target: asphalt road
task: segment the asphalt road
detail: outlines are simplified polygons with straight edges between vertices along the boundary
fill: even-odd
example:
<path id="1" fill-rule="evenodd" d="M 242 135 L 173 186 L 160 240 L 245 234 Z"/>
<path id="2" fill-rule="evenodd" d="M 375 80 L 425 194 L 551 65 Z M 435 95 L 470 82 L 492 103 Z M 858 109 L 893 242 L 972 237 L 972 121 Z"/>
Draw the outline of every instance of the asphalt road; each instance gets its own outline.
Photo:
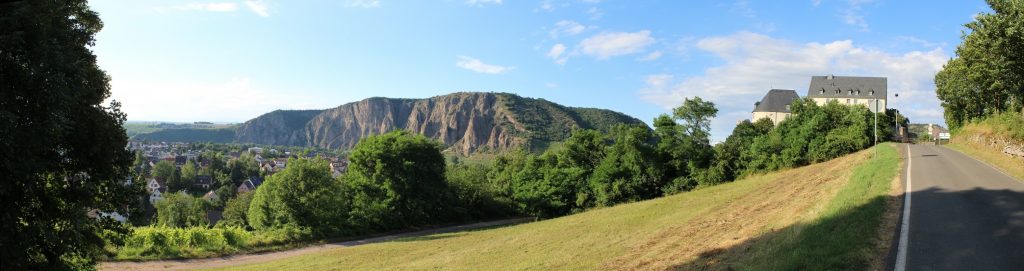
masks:
<path id="1" fill-rule="evenodd" d="M 909 149 L 907 179 L 910 184 L 909 191 L 910 204 L 908 209 L 904 209 L 904 215 L 909 219 L 906 240 L 902 240 L 899 249 L 905 251 L 902 264 L 899 256 L 896 260 L 896 271 L 903 263 L 907 270 L 1024 270 L 1024 183 L 1006 175 L 986 164 L 959 152 L 941 146 L 909 145 L 901 148 Z"/>

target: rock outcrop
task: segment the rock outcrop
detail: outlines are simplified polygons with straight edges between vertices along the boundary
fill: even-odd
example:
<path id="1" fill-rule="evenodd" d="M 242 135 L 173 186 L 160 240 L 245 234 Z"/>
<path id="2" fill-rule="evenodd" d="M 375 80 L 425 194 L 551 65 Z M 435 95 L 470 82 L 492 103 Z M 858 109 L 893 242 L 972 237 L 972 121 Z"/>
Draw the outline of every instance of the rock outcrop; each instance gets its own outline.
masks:
<path id="1" fill-rule="evenodd" d="M 607 131 L 613 125 L 621 123 L 644 125 L 637 119 L 611 110 L 566 107 L 540 99 L 523 98 L 513 94 L 499 93 L 456 93 L 424 99 L 371 98 L 325 110 L 290 111 L 280 110 L 268 113 L 242 124 L 236 129 L 235 142 L 280 145 L 313 146 L 329 148 L 351 148 L 362 138 L 399 129 L 408 130 L 441 141 L 449 151 L 468 155 L 482 150 L 499 151 L 544 144 L 566 139 L 573 129 L 589 128 Z"/>

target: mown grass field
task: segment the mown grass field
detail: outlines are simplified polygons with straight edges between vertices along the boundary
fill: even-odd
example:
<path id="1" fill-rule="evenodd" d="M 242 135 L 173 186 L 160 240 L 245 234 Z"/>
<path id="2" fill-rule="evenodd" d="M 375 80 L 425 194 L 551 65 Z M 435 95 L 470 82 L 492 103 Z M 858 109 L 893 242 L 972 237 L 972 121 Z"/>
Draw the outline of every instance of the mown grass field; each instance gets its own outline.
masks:
<path id="1" fill-rule="evenodd" d="M 510 270 L 701 269 L 713 270 L 728 269 L 755 270 L 800 269 L 877 269 L 880 265 L 879 252 L 889 245 L 882 225 L 896 220 L 885 216 L 887 198 L 899 168 L 899 156 L 892 146 L 884 145 L 879 148 L 879 159 L 872 159 L 872 149 L 823 163 L 749 178 L 735 182 L 662 198 L 590 211 L 575 215 L 503 228 L 433 235 L 321 252 L 252 265 L 231 267 L 227 270 Z"/>

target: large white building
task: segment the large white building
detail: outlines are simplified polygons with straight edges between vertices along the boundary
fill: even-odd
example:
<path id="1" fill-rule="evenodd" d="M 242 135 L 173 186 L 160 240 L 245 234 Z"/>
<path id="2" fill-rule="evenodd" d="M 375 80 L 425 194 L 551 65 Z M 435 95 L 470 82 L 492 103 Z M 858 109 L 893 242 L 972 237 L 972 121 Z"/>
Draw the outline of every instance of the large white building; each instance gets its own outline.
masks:
<path id="1" fill-rule="evenodd" d="M 869 77 L 837 76 L 830 75 L 826 76 L 813 76 L 806 97 L 814 100 L 817 104 L 822 105 L 830 101 L 836 101 L 842 104 L 846 104 L 851 105 L 860 104 L 864 105 L 873 112 L 885 112 L 887 96 L 887 78 L 883 77 Z"/>
<path id="2" fill-rule="evenodd" d="M 763 118 L 769 119 L 776 125 L 792 115 L 790 108 L 792 103 L 800 98 L 795 90 L 781 89 L 771 89 L 762 99 L 761 101 L 755 103 L 755 107 L 753 111 L 751 120 L 755 122 Z"/>

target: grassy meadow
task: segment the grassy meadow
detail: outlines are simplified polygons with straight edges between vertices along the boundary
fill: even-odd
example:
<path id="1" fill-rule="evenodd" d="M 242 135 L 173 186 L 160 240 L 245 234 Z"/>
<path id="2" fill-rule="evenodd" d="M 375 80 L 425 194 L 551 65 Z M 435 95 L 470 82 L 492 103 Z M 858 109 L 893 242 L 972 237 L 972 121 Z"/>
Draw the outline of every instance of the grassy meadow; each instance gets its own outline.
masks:
<path id="1" fill-rule="evenodd" d="M 751 270 L 802 269 L 877 269 L 880 265 L 877 252 L 886 248 L 888 232 L 883 230 L 886 223 L 895 223 L 895 218 L 884 214 L 893 207 L 886 204 L 899 168 L 899 156 L 893 145 L 878 146 L 878 159 L 872 159 L 873 148 L 826 162 L 752 177 L 734 182 L 651 200 L 620 205 L 553 219 L 501 228 L 425 236 L 309 254 L 258 264 L 232 267 L 227 270 L 491 270 L 696 269 L 717 270 L 728 269 Z"/>

